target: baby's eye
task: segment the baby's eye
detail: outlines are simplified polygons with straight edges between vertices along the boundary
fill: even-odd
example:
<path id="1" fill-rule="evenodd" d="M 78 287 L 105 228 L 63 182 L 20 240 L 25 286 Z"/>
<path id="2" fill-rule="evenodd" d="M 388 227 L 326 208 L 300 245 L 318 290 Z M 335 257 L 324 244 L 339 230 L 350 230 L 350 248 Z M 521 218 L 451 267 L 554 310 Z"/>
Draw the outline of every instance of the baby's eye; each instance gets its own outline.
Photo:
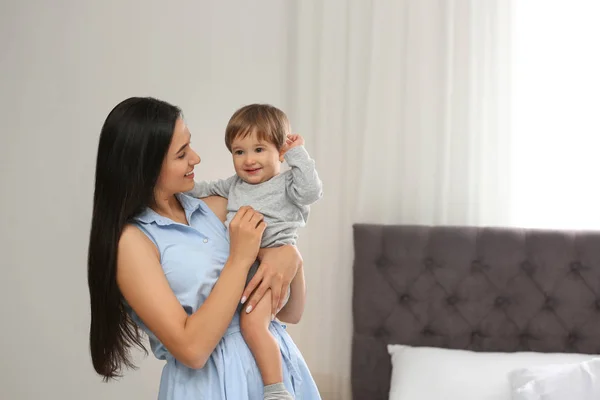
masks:
<path id="1" fill-rule="evenodd" d="M 257 148 L 255 151 L 258 153 L 262 152 L 264 149 L 262 148 Z"/>
<path id="2" fill-rule="evenodd" d="M 242 155 L 243 153 L 243 151 L 241 150 L 237 150 L 233 153 L 236 155 Z"/>

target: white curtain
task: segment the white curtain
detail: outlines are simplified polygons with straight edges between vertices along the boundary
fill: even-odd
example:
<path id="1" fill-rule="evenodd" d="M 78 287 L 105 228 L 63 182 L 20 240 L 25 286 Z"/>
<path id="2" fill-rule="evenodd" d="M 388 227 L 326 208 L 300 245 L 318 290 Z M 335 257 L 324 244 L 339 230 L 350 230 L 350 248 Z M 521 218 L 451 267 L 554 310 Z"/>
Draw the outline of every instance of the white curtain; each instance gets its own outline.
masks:
<path id="1" fill-rule="evenodd" d="M 598 182 L 600 167 L 600 54 L 598 50 L 600 38 L 600 2 L 596 0 L 547 1 L 541 0 L 528 0 L 515 4 L 513 75 L 514 108 L 512 153 L 513 181 L 511 224 L 522 226 L 555 229 L 600 229 L 600 186 Z"/>
<path id="2" fill-rule="evenodd" d="M 350 0 L 302 0 L 289 12 L 292 31 L 289 54 L 289 111 L 294 131 L 305 136 L 308 148 L 316 160 L 324 185 L 324 198 L 313 210 L 307 227 L 301 234 L 300 244 L 305 260 L 308 290 L 307 311 L 303 323 L 290 329 L 307 360 L 326 400 L 350 399 L 351 296 L 353 251 L 352 226 L 353 222 L 494 225 L 506 222 L 509 195 L 508 156 L 510 147 L 507 132 L 508 116 L 510 2 L 506 0 L 410 0 L 382 1 Z"/>

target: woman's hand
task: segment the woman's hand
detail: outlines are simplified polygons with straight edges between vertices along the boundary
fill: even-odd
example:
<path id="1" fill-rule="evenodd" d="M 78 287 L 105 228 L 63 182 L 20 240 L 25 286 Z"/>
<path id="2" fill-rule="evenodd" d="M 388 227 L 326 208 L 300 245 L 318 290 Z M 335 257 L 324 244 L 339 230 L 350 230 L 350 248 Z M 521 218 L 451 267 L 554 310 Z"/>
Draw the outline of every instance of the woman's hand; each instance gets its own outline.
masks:
<path id="1" fill-rule="evenodd" d="M 248 265 L 248 268 L 255 262 L 260 248 L 261 239 L 266 226 L 263 216 L 252 208 L 248 206 L 243 206 L 238 211 L 231 221 L 229 226 L 231 247 L 230 248 L 230 256 L 232 261 L 242 263 Z"/>
<path id="2" fill-rule="evenodd" d="M 271 288 L 272 300 L 272 315 L 276 315 L 281 308 L 289 286 L 303 262 L 301 255 L 295 246 L 289 245 L 278 247 L 261 249 L 258 255 L 261 262 L 255 275 L 249 283 L 243 293 L 242 298 L 242 304 L 248 299 L 246 311 L 251 312 L 262 298 L 267 290 Z"/>

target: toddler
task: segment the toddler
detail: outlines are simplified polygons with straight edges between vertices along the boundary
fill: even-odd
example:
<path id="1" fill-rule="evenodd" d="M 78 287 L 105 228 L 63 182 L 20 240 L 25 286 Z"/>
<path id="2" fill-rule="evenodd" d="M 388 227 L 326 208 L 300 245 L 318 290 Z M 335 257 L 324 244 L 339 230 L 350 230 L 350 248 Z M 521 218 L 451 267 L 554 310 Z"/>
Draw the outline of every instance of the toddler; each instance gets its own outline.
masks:
<path id="1" fill-rule="evenodd" d="M 260 247 L 273 247 L 288 244 L 296 245 L 298 228 L 305 226 L 309 215 L 309 206 L 322 197 L 322 183 L 315 168 L 315 164 L 304 147 L 304 139 L 299 135 L 292 135 L 288 118 L 282 111 L 270 105 L 252 104 L 237 110 L 230 119 L 225 132 L 225 143 L 232 155 L 236 174 L 227 179 L 210 182 L 197 182 L 190 194 L 196 197 L 217 195 L 228 199 L 226 227 L 242 205 L 248 205 L 263 214 L 266 226 Z M 242 312 L 240 320 L 241 331 L 258 365 L 265 388 L 264 400 L 293 399 L 283 384 L 282 361 L 278 344 L 268 329 L 271 319 L 271 296 L 265 294 L 252 313 Z M 285 160 L 291 169 L 280 173 L 281 164 Z M 249 280 L 255 271 L 251 270 Z"/>

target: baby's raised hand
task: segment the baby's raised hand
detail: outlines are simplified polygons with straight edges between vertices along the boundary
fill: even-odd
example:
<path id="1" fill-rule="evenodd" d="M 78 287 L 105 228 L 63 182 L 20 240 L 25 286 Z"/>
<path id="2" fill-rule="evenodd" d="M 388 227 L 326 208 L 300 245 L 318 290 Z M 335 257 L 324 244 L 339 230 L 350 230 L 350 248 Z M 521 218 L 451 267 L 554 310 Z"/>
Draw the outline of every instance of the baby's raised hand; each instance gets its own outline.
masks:
<path id="1" fill-rule="evenodd" d="M 294 134 L 290 135 L 287 135 L 286 143 L 285 143 L 284 147 L 285 151 L 289 151 L 291 148 L 304 145 L 304 140 L 302 136 L 298 134 Z"/>

